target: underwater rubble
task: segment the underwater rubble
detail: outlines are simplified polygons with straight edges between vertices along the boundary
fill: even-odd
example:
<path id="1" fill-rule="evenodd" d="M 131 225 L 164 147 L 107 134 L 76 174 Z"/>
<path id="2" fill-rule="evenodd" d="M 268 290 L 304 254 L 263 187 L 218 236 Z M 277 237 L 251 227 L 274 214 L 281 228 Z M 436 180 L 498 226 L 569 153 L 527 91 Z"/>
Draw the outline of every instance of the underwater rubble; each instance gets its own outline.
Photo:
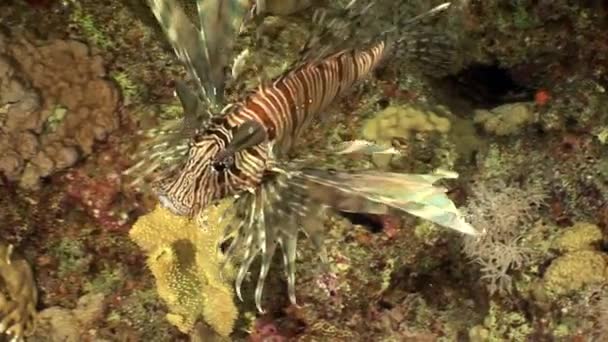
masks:
<path id="1" fill-rule="evenodd" d="M 451 198 L 483 236 L 466 239 L 410 215 L 339 213 L 323 220 L 329 269 L 322 265 L 311 243 L 299 243 L 296 291 L 298 306 L 289 303 L 280 257 L 275 259 L 267 280 L 263 314 L 256 311 L 253 295 L 257 274 L 248 274 L 243 285 L 243 302 L 233 295 L 231 264 L 223 279 L 218 269 L 226 245 L 209 253 L 220 242 L 218 217 L 213 216 L 206 231 L 156 208 L 156 199 L 145 186 L 132 187 L 120 174 L 134 162 L 130 159 L 143 138 L 138 132 L 181 115 L 173 81 L 183 75 L 144 1 L 29 1 L 0 3 L 0 297 L 0 323 L 11 320 L 0 340 L 24 335 L 26 341 L 210 341 L 602 341 L 608 338 L 608 48 L 608 8 L 602 1 L 453 1 L 448 17 L 433 24 L 434 30 L 445 30 L 463 46 L 452 74 L 430 78 L 409 73 L 408 66 L 388 63 L 329 110 L 327 121 L 313 123 L 309 135 L 298 144 L 293 157 L 318 157 L 324 166 L 339 169 L 379 168 L 396 172 L 429 173 L 437 169 L 457 170 L 460 178 L 442 181 Z M 310 29 L 314 10 L 328 5 L 326 1 L 309 1 L 292 8 L 290 2 L 265 1 L 256 18 L 245 25 L 235 44 L 238 52 L 249 49 L 237 82 L 226 85 L 233 98 L 257 86 L 259 80 L 278 76 L 295 61 Z M 332 153 L 339 145 L 360 139 L 373 141 L 399 153 L 366 155 Z M 404 13 L 419 13 L 442 1 L 404 1 Z"/>

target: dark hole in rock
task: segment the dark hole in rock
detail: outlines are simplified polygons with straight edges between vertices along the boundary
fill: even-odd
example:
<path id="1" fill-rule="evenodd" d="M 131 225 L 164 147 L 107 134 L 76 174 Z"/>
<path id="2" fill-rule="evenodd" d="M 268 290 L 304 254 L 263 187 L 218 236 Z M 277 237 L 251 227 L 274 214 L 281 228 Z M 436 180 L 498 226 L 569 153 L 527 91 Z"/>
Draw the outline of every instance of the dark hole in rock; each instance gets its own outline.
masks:
<path id="1" fill-rule="evenodd" d="M 471 102 L 475 108 L 485 108 L 489 109 L 508 102 L 532 101 L 534 97 L 533 89 L 519 83 L 514 79 L 509 69 L 506 69 L 494 64 L 472 64 L 457 74 L 449 76 L 443 79 L 447 84 L 447 86 L 455 90 L 456 95 L 460 96 Z"/>
<path id="2" fill-rule="evenodd" d="M 383 225 L 379 215 L 356 213 L 344 212 L 340 211 L 339 214 L 349 220 L 352 224 L 364 226 L 372 232 L 377 233 L 383 230 Z"/>

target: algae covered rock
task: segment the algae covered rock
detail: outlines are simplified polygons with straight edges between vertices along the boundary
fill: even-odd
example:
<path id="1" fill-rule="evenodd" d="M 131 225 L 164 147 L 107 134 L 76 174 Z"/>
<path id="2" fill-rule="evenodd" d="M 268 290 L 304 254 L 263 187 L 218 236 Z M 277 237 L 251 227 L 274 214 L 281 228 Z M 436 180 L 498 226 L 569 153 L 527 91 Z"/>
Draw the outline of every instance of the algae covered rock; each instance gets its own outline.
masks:
<path id="1" fill-rule="evenodd" d="M 528 340 L 533 330 L 526 318 L 521 312 L 509 310 L 492 301 L 487 315 L 484 320 L 482 325 L 476 325 L 471 328 L 468 333 L 469 337 L 469 341 L 474 342 L 505 341 L 524 341 Z"/>
<path id="2" fill-rule="evenodd" d="M 216 206 L 211 206 L 201 214 L 203 219 L 191 220 L 181 216 L 174 215 L 170 211 L 159 206 L 152 212 L 139 218 L 130 232 L 130 236 L 148 255 L 147 263 L 156 280 L 158 294 L 167 304 L 169 311 L 166 318 L 181 331 L 190 334 L 198 321 L 203 321 L 213 328 L 218 335 L 226 337 L 232 332 L 238 313 L 233 300 L 233 291 L 228 274 L 230 270 L 228 265 L 221 272 L 221 263 L 225 260 L 218 248 L 227 220 L 220 222 L 220 217 L 232 202 L 227 200 Z"/>

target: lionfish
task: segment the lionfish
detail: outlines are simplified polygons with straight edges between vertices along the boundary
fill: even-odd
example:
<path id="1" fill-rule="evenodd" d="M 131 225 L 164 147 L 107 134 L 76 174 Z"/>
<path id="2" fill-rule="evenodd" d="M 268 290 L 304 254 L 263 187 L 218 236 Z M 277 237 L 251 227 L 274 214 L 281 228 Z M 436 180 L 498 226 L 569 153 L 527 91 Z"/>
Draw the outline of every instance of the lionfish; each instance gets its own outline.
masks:
<path id="1" fill-rule="evenodd" d="M 241 257 L 235 280 L 236 293 L 242 301 L 241 285 L 255 259 L 260 256 L 261 264 L 255 291 L 255 303 L 260 312 L 264 283 L 277 247 L 282 250 L 290 302 L 295 303 L 296 246 L 300 231 L 311 240 L 324 265 L 328 263 L 323 243 L 323 213 L 329 210 L 360 213 L 382 214 L 396 210 L 404 211 L 466 234 L 475 235 L 477 231 L 466 222 L 446 194 L 446 189 L 432 185 L 439 179 L 457 177 L 453 172 L 442 172 L 428 175 L 382 172 L 375 170 L 349 171 L 328 170 L 306 167 L 305 163 L 287 159 L 287 153 L 311 124 L 333 102 L 359 81 L 365 78 L 393 51 L 405 58 L 430 60 L 433 51 L 439 62 L 450 56 L 434 48 L 445 42 L 436 36 L 417 30 L 415 23 L 447 8 L 447 3 L 399 24 L 399 30 L 390 29 L 371 37 L 353 29 L 372 16 L 371 4 L 360 5 L 354 0 L 331 20 L 323 15 L 315 15 L 316 23 L 325 23 L 325 27 L 314 31 L 301 51 L 301 59 L 285 73 L 231 104 L 224 105 L 227 69 L 236 36 L 248 11 L 246 0 L 197 0 L 199 25 L 194 25 L 177 2 L 169 0 L 148 0 L 152 11 L 196 87 L 194 91 L 183 81 L 176 81 L 176 93 L 183 107 L 184 117 L 151 132 L 154 137 L 141 154 L 142 160 L 128 171 L 140 181 L 154 173 L 158 177 L 151 182 L 160 203 L 176 214 L 196 218 L 207 207 L 228 196 L 236 197 L 229 227 L 225 234 L 228 260 Z M 330 40 L 331 35 L 342 39 Z"/>

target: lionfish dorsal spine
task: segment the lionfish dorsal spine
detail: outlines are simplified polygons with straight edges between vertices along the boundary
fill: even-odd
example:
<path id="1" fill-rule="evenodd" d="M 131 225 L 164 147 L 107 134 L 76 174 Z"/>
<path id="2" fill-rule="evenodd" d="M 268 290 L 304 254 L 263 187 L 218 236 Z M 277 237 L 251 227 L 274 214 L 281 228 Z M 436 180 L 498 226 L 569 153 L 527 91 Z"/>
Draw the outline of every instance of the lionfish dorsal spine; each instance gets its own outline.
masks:
<path id="1" fill-rule="evenodd" d="M 197 8 L 200 27 L 200 35 L 202 43 L 202 47 L 209 65 L 207 77 L 210 79 L 212 96 L 218 104 L 223 102 L 226 79 L 226 69 L 229 65 L 234 54 L 234 42 L 243 21 L 249 8 L 249 4 L 247 0 L 197 0 Z"/>
<path id="2" fill-rule="evenodd" d="M 248 7 L 247 0 L 196 0 L 199 23 L 199 28 L 193 23 L 176 0 L 148 0 L 148 4 L 179 59 L 185 65 L 189 75 L 195 82 L 204 100 L 208 101 L 212 107 L 221 106 L 224 96 L 224 89 L 226 80 L 225 69 L 228 65 L 233 52 L 233 44 Z"/>

